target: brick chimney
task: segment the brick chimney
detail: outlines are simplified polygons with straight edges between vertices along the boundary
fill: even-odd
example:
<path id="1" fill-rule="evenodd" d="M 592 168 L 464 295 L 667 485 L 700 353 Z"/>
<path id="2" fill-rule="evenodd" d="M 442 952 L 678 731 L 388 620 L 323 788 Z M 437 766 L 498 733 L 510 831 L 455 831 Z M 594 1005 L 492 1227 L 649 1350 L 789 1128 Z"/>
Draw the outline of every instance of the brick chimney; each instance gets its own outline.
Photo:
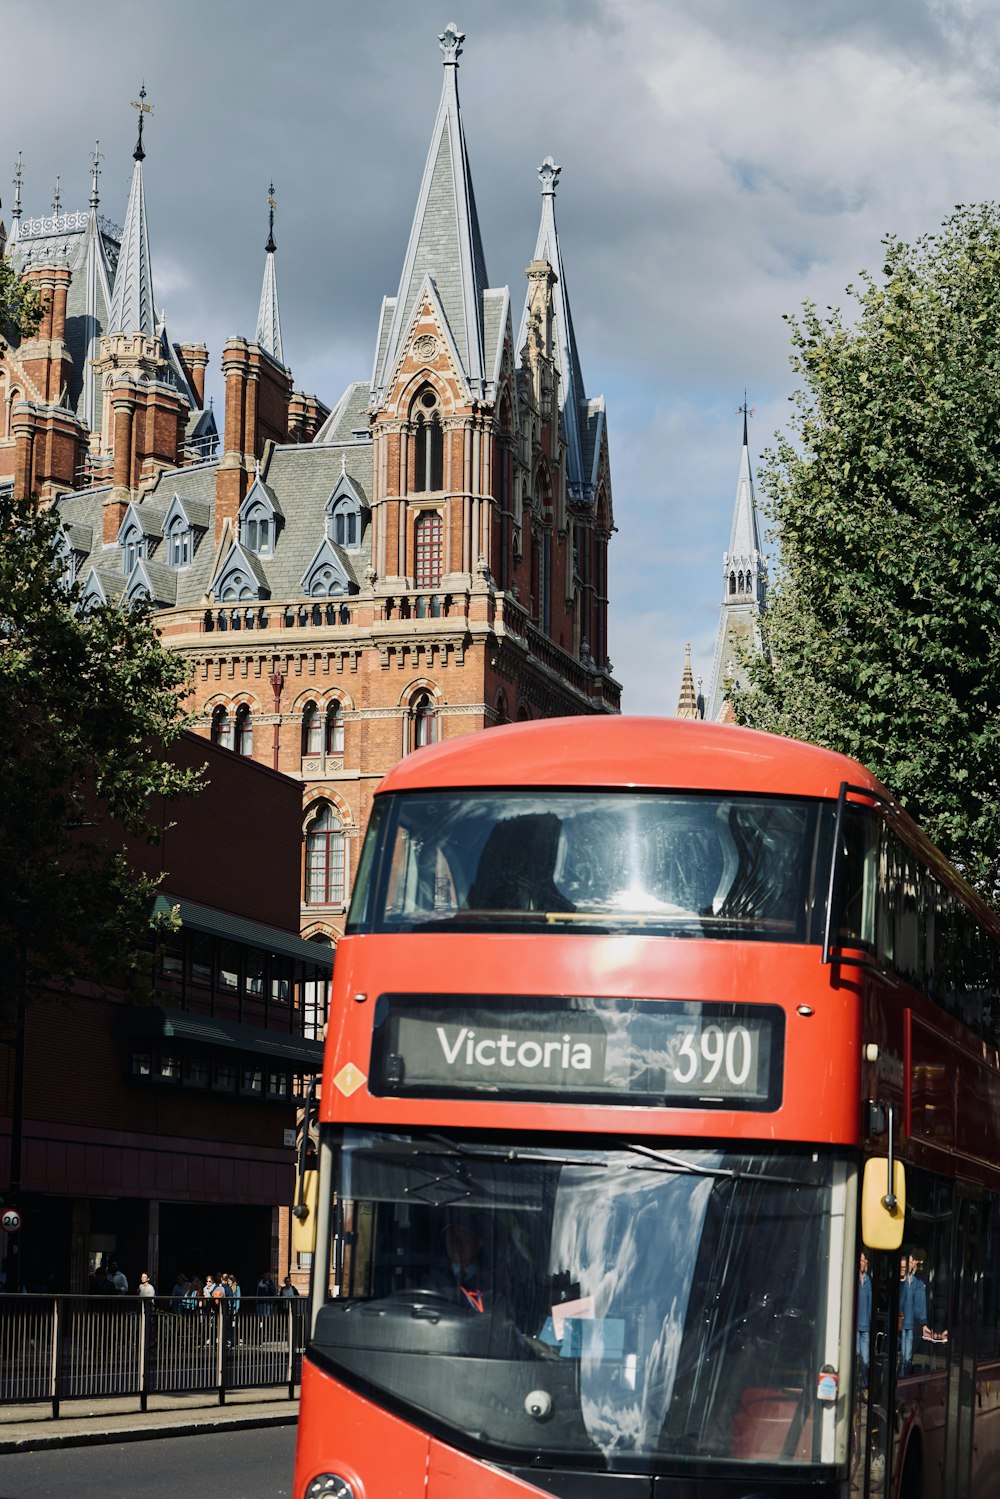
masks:
<path id="1" fill-rule="evenodd" d="M 28 377 L 38 391 L 43 392 L 46 404 L 58 405 L 68 384 L 73 361 L 65 342 L 66 308 L 71 272 L 66 265 L 32 266 L 23 277 L 29 286 L 41 293 L 44 311 L 37 333 L 21 342 L 18 353 L 19 361 Z"/>
<path id="2" fill-rule="evenodd" d="M 177 389 L 166 380 L 144 382 L 137 387 L 137 408 L 133 439 L 134 458 L 133 467 L 133 484 L 154 479 L 161 470 L 179 466 L 188 409 L 187 404 Z"/>
<path id="3" fill-rule="evenodd" d="M 209 358 L 208 349 L 204 344 L 188 343 L 174 346 L 195 398 L 197 409 L 204 409 L 205 401 L 205 373 Z"/>
<path id="4" fill-rule="evenodd" d="M 36 420 L 39 408 L 28 402 L 19 402 L 14 405 L 11 417 L 11 428 L 15 441 L 14 500 L 26 500 L 33 492 L 34 478 L 34 446 L 37 427 Z"/>
<path id="5" fill-rule="evenodd" d="M 309 443 L 313 441 L 317 433 L 331 412 L 316 395 L 308 395 L 301 391 L 296 390 L 291 393 L 288 412 L 288 441 L 296 443 Z"/>
<path id="6" fill-rule="evenodd" d="M 225 383 L 225 410 L 223 436 L 223 454 L 216 474 L 215 543 L 219 543 L 225 521 L 229 520 L 235 530 L 239 507 L 249 488 L 250 476 L 254 470 L 253 433 L 247 430 L 248 391 L 251 384 L 250 345 L 244 339 L 232 338 L 225 344 L 222 355 L 222 366 Z"/>

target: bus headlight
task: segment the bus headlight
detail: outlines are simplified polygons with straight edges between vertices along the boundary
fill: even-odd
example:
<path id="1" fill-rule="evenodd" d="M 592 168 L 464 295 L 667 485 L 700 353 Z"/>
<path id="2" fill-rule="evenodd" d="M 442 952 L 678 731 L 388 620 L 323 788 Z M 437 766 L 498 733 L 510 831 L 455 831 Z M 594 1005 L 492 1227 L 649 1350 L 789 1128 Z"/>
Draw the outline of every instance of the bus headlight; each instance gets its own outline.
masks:
<path id="1" fill-rule="evenodd" d="M 338 1475 L 330 1473 L 324 1473 L 316 1476 L 308 1486 L 305 1492 L 305 1499 L 354 1499 L 354 1492 L 350 1485 L 345 1479 Z"/>

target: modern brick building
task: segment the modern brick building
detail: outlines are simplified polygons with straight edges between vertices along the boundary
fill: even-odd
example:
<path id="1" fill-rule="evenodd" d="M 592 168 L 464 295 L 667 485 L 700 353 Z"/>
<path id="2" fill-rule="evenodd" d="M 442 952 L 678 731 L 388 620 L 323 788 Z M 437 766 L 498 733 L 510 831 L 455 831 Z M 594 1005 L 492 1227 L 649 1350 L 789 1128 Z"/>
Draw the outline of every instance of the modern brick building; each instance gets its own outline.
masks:
<path id="1" fill-rule="evenodd" d="M 555 217 L 558 166 L 548 157 L 540 168 L 542 214 L 533 253 L 526 243 L 527 287 L 516 326 L 510 289 L 490 284 L 457 91 L 462 35 L 450 25 L 440 37 L 445 77 L 397 288 L 373 313 L 371 375 L 353 383 L 330 407 L 294 389 L 281 334 L 272 213 L 255 339 L 232 338 L 222 351 L 226 404 L 220 454 L 202 458 L 184 437 L 201 408 L 205 354 L 201 345 L 170 345 L 153 321 L 140 137 L 126 222 L 117 245 L 108 321 L 84 365 L 94 376 L 85 488 L 53 473 L 44 422 L 69 424 L 71 412 L 45 404 L 40 393 L 80 384 L 77 347 L 69 377 L 57 311 L 50 330 L 10 353 L 2 369 L 10 415 L 0 430 L 0 467 L 17 487 L 50 493 L 62 520 L 66 562 L 94 601 L 151 599 L 166 640 L 191 660 L 201 730 L 216 742 L 301 781 L 302 934 L 336 944 L 375 785 L 399 756 L 426 742 L 522 718 L 619 711 L 621 693 L 608 660 L 607 544 L 614 528 L 604 401 L 586 395 Z M 84 252 L 53 265 L 21 227 L 9 252 L 56 293 L 87 273 Z M 100 225 L 90 220 L 83 234 L 99 259 Z M 37 396 L 24 400 L 29 354 Z"/>
<path id="2" fill-rule="evenodd" d="M 296 782 L 186 734 L 170 752 L 183 766 L 207 766 L 203 791 L 150 810 L 165 830 L 159 845 L 131 844 L 132 866 L 162 877 L 158 903 L 179 907 L 183 924 L 150 971 L 155 1002 L 140 1007 L 95 989 L 33 995 L 27 1011 L 19 1160 L 11 1161 L 16 1049 L 0 1047 L 0 1182 L 15 1181 L 24 1224 L 17 1240 L 22 1277 L 31 1289 L 86 1290 L 89 1270 L 103 1257 L 116 1257 L 133 1289 L 142 1269 L 167 1293 L 179 1268 L 193 1275 L 233 1268 L 250 1295 L 263 1268 L 288 1265 L 287 1223 L 294 1183 L 296 1099 L 321 1063 L 331 955 L 299 937 L 300 789 Z M 11 1269 L 13 1243 L 0 1233 L 0 1255 Z"/>

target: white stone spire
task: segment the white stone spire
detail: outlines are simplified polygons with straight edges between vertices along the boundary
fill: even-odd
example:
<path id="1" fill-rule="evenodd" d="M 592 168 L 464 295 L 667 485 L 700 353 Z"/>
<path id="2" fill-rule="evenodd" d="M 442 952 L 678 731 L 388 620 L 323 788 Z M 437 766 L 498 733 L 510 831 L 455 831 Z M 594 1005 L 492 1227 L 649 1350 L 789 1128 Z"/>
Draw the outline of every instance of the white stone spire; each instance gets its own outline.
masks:
<path id="1" fill-rule="evenodd" d="M 146 92 L 144 86 L 140 89 L 140 101 L 132 103 L 140 111 L 138 143 L 133 154 L 135 163 L 114 284 L 107 333 L 142 333 L 153 339 L 157 330 L 153 296 L 148 234 L 143 191 L 142 164 L 145 154 L 142 144 L 143 115 L 152 111 L 152 107 L 144 103 Z"/>
<path id="2" fill-rule="evenodd" d="M 557 278 L 553 291 L 553 347 L 559 375 L 559 402 L 567 448 L 567 480 L 571 498 L 587 498 L 588 477 L 584 469 L 581 417 L 585 396 L 555 218 L 554 202 L 561 168 L 548 155 L 537 170 L 542 186 L 542 207 L 541 220 L 533 258 L 550 264 Z M 521 351 L 527 338 L 530 296 L 526 299 L 516 347 Z"/>
<path id="3" fill-rule="evenodd" d="M 415 304 L 426 277 L 432 280 L 465 376 L 474 395 L 482 395 L 485 380 L 483 340 L 483 293 L 489 286 L 458 98 L 457 72 L 464 36 L 451 21 L 438 39 L 444 56 L 444 78 L 442 92 L 387 337 L 377 354 L 373 377 L 373 396 L 384 387 L 394 367 L 413 316 Z"/>
<path id="4" fill-rule="evenodd" d="M 726 716 L 726 694 L 745 671 L 740 658 L 745 649 L 761 650 L 760 620 L 766 604 L 766 573 L 761 547 L 748 440 L 748 417 L 751 412 L 743 398 L 743 441 L 729 547 L 723 558 L 723 595 L 713 667 L 706 707 L 705 718 L 715 721 Z"/>
<path id="5" fill-rule="evenodd" d="M 269 234 L 266 246 L 265 265 L 255 338 L 256 343 L 280 364 L 284 366 L 275 265 L 276 244 L 273 233 L 275 205 L 274 186 L 271 182 L 269 189 L 268 203 L 269 207 Z"/>

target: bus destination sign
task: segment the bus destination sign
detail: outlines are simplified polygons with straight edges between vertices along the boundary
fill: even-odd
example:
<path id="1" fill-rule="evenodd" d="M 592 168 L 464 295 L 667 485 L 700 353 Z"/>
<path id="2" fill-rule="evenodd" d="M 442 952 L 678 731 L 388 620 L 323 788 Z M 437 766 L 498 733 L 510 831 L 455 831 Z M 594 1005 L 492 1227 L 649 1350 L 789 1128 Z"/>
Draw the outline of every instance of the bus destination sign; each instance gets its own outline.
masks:
<path id="1" fill-rule="evenodd" d="M 378 1096 L 504 1097 L 508 1099 L 775 1110 L 781 1102 L 784 1014 L 779 1006 L 580 997 L 385 994 L 377 1000 L 369 1087 Z"/>

